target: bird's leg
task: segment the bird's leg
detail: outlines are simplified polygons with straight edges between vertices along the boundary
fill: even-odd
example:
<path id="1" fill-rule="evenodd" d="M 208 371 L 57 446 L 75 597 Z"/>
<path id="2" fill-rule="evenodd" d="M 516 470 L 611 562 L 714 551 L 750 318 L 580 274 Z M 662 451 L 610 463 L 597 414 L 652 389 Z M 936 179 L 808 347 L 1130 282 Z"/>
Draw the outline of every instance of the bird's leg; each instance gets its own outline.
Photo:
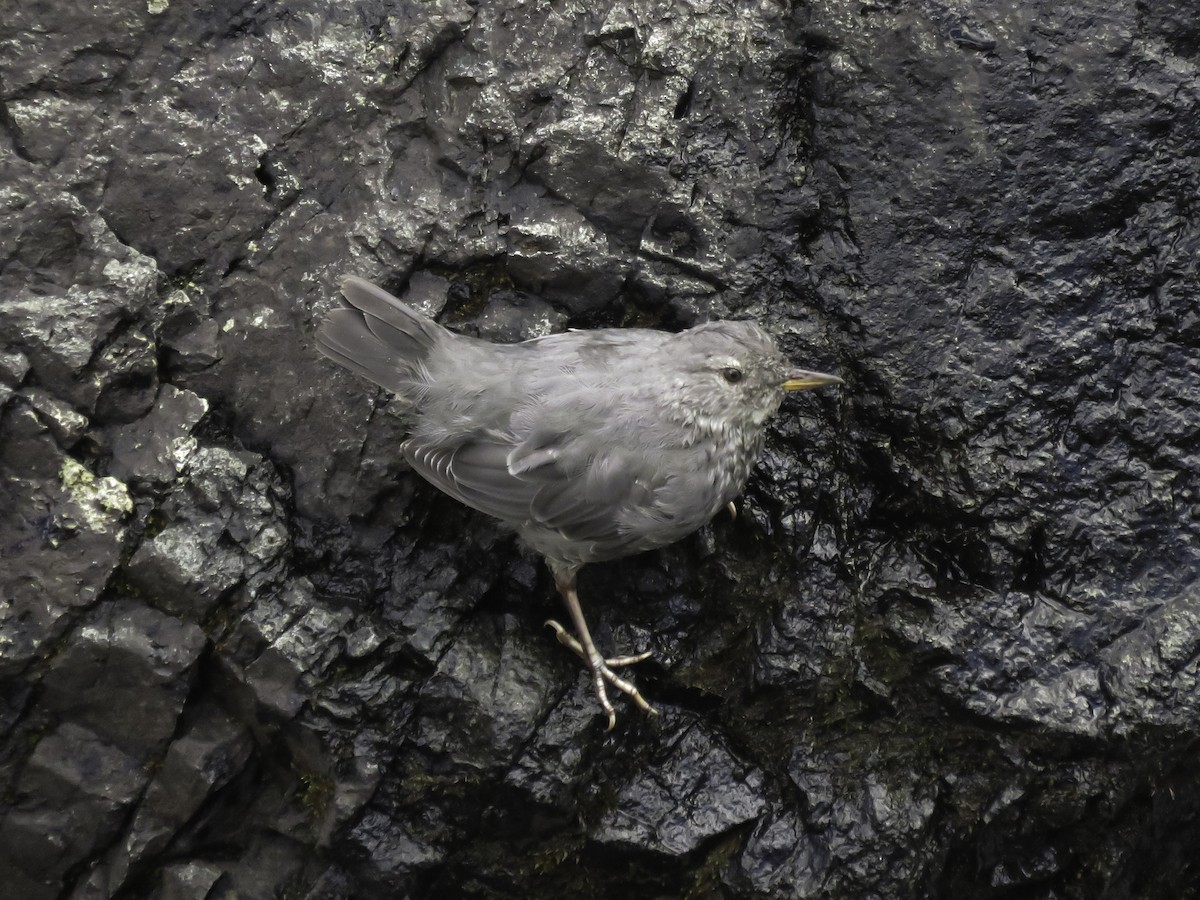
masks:
<path id="1" fill-rule="evenodd" d="M 560 578 L 556 572 L 556 584 L 568 609 L 577 637 L 573 637 L 558 623 L 552 620 L 548 624 L 554 629 L 559 640 L 584 660 L 592 674 L 595 691 L 602 708 L 608 716 L 608 730 L 613 729 L 616 721 L 615 711 L 608 697 L 604 682 L 608 682 L 627 695 L 644 711 L 651 714 L 657 714 L 657 710 L 649 704 L 634 685 L 613 672 L 612 668 L 631 664 L 642 661 L 650 656 L 650 652 L 606 660 L 601 656 L 592 639 L 578 597 L 574 574 Z"/>

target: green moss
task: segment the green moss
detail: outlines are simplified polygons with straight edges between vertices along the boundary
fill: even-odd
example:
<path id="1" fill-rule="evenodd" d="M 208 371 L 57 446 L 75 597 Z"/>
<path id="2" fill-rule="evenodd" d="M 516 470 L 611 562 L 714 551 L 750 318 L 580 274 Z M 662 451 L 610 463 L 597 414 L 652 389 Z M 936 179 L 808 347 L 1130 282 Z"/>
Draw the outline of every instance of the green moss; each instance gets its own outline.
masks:
<path id="1" fill-rule="evenodd" d="M 299 778 L 304 787 L 304 791 L 301 797 L 301 805 L 316 822 L 322 820 L 329 809 L 334 797 L 335 782 L 333 778 L 327 775 L 318 773 L 300 773 Z"/>
<path id="2" fill-rule="evenodd" d="M 729 866 L 732 860 L 740 851 L 745 838 L 740 829 L 723 838 L 706 856 L 700 864 L 690 872 L 691 880 L 683 896 L 687 900 L 695 900 L 722 896 L 722 874 Z"/>
<path id="3" fill-rule="evenodd" d="M 109 476 L 98 478 L 86 467 L 71 457 L 65 457 L 60 470 L 60 483 L 63 490 L 76 502 L 88 525 L 93 531 L 102 532 L 133 511 L 133 502 L 126 485 L 114 477 Z"/>
<path id="4" fill-rule="evenodd" d="M 164 531 L 169 523 L 167 516 L 159 509 L 154 509 L 146 517 L 143 535 L 144 540 L 151 540 Z"/>
<path id="5" fill-rule="evenodd" d="M 480 264 L 463 271 L 430 265 L 429 271 L 446 278 L 451 282 L 445 309 L 439 318 L 448 324 L 464 321 L 482 312 L 493 294 L 502 290 L 511 290 L 516 288 L 504 262 L 499 260 Z"/>

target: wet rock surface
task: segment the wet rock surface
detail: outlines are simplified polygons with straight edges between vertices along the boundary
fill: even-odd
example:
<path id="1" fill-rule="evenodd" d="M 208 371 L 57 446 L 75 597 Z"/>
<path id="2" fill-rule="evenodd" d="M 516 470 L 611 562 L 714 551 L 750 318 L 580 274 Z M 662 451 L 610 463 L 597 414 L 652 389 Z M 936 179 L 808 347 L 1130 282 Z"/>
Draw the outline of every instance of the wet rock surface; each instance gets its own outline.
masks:
<path id="1" fill-rule="evenodd" d="M 1193 762 L 1200 724 L 1198 321 L 1200 28 L 1188 3 L 1078 3 L 385 3 L 17 5 L 0 20 L 0 886 L 19 898 L 748 897 L 1175 898 L 1196 892 L 1200 787 Z M 844 375 L 844 390 L 788 400 L 739 510 L 676 547 L 583 571 L 579 589 L 602 647 L 656 651 L 634 676 L 663 714 L 649 720 L 627 704 L 608 735 L 580 666 L 541 623 L 559 612 L 548 573 L 507 534 L 412 478 L 395 450 L 405 432 L 402 406 L 317 355 L 312 334 L 345 272 L 372 278 L 449 324 L 501 341 L 606 324 L 681 327 L 712 317 L 757 317 L 797 361 Z"/>

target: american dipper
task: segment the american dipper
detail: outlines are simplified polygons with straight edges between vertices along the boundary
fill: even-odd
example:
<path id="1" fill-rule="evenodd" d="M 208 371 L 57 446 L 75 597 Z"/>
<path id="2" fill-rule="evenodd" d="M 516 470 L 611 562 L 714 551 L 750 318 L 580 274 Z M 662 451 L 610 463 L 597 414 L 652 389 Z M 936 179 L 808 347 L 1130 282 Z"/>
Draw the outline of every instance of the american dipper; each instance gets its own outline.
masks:
<path id="1" fill-rule="evenodd" d="M 349 276 L 342 281 L 343 305 L 329 314 L 316 334 L 319 348 L 326 356 L 403 398 L 413 408 L 410 435 L 399 447 L 412 469 L 446 494 L 507 524 L 545 558 L 569 612 L 575 635 L 551 621 L 559 640 L 584 660 L 611 730 L 617 718 L 604 686 L 607 681 L 651 714 L 656 712 L 633 685 L 612 670 L 649 658 L 649 652 L 605 660 L 595 648 L 576 591 L 576 574 L 583 564 L 622 557 L 676 542 L 705 524 L 740 493 L 763 446 L 765 421 L 778 410 L 785 392 L 842 383 L 836 376 L 791 368 L 769 335 L 753 322 L 729 321 L 703 324 L 677 334 L 640 328 L 572 331 L 511 344 L 497 344 L 451 332 L 364 279 Z"/>

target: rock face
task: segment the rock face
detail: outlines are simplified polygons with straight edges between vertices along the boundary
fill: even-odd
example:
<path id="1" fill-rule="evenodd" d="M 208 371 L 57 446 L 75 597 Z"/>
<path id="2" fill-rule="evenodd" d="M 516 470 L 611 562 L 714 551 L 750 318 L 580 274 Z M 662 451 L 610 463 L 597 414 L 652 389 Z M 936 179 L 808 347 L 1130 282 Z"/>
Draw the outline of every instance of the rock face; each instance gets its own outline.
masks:
<path id="1" fill-rule="evenodd" d="M 761 897 L 1176 898 L 1197 890 L 1200 790 L 1193 759 L 1200 730 L 1200 403 L 1200 214 L 1200 21 L 1188 2 L 967 3 L 566 2 L 12 3 L 0 22 L 0 894 L 24 898 Z M 798 362 L 841 373 L 845 389 L 788 401 L 737 517 L 665 551 L 584 570 L 580 589 L 603 647 L 656 651 L 634 676 L 664 714 L 650 721 L 624 703 L 618 731 L 606 735 L 582 670 L 540 624 L 558 609 L 548 574 L 505 533 L 414 479 L 397 456 L 404 410 L 315 353 L 311 336 L 345 272 L 373 278 L 449 324 L 503 341 L 601 324 L 683 327 L 711 317 L 756 317 Z"/>

